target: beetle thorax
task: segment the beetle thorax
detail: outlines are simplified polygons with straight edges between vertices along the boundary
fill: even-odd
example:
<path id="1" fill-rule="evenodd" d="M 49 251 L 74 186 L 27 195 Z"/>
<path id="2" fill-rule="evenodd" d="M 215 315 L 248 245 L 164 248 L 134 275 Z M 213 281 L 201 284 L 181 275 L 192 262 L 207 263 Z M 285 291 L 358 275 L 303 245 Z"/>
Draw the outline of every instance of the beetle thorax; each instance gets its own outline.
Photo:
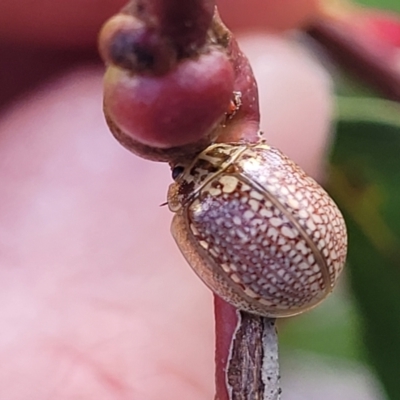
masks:
<path id="1" fill-rule="evenodd" d="M 230 168 L 234 168 L 234 160 L 245 150 L 245 146 L 239 145 L 223 144 L 212 144 L 201 153 L 189 164 L 184 166 L 184 171 L 176 180 L 176 182 L 170 185 L 168 193 L 168 204 L 171 211 L 176 212 L 185 204 L 196 196 L 196 193 L 217 175 Z"/>

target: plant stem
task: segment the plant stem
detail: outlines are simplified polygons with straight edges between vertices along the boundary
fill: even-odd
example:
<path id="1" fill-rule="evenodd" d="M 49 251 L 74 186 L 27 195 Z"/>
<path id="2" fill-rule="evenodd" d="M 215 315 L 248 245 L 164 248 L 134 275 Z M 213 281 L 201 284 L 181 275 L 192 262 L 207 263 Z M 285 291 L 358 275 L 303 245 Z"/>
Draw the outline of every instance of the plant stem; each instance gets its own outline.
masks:
<path id="1" fill-rule="evenodd" d="M 277 335 L 274 320 L 239 311 L 228 305 L 222 300 L 216 297 L 215 301 L 216 319 L 216 385 L 217 391 L 215 400 L 279 400 L 281 391 L 280 384 Z"/>
<path id="2" fill-rule="evenodd" d="M 205 44 L 207 37 L 207 32 L 211 24 L 214 12 L 215 4 L 215 0 L 131 0 L 122 11 L 130 15 L 133 15 L 144 22 L 147 27 L 158 32 L 161 37 L 167 37 L 177 50 L 180 56 L 187 56 L 197 52 L 201 46 Z"/>
<path id="3" fill-rule="evenodd" d="M 352 28 L 341 21 L 337 21 L 329 18 L 325 18 L 315 22 L 307 31 L 308 35 L 321 44 L 334 61 L 349 71 L 349 72 L 388 99 L 396 101 L 400 101 L 400 71 L 397 65 L 387 58 L 382 56 L 380 49 L 370 45 L 365 40 L 361 40 L 360 36 L 354 35 Z"/>

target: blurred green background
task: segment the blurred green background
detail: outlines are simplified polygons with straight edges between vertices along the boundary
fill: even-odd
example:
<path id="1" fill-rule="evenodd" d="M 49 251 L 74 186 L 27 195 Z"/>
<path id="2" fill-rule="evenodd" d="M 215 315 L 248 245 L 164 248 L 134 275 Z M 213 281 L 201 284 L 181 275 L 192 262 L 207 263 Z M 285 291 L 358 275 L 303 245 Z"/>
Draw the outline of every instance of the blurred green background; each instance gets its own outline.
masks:
<path id="1" fill-rule="evenodd" d="M 376 8 L 392 10 L 400 12 L 400 2 L 397 0 L 358 0 L 357 3 Z"/>
<path id="2" fill-rule="evenodd" d="M 388 399 L 393 400 L 400 399 L 400 105 L 383 99 L 343 72 L 337 76 L 337 114 L 334 123 L 335 134 L 331 149 L 328 179 L 326 187 L 341 209 L 347 222 L 349 237 L 349 250 L 346 270 L 335 296 L 331 296 L 322 306 L 303 316 L 283 322 L 280 328 L 280 337 L 283 359 L 288 359 L 297 353 L 312 354 L 330 361 L 335 360 L 350 366 L 362 365 L 374 373 Z M 360 4 L 400 12 L 400 0 L 361 0 Z"/>

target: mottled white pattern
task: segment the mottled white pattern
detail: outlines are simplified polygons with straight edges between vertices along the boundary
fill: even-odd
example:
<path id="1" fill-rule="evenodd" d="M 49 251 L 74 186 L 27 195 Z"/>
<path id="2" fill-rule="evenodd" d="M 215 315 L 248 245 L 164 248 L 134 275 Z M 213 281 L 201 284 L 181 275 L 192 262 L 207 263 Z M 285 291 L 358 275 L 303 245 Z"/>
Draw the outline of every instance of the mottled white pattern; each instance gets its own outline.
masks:
<path id="1" fill-rule="evenodd" d="M 249 303 L 248 311 L 261 313 L 270 316 L 281 316 L 299 312 L 315 305 L 330 292 L 345 262 L 347 246 L 346 228 L 340 212 L 327 193 L 295 164 L 279 151 L 264 144 L 250 145 L 237 145 L 217 144 L 210 147 L 197 157 L 173 186 L 169 202 L 181 204 L 180 211 L 186 220 L 188 233 L 185 237 L 204 260 L 201 268 L 212 270 L 218 278 L 216 285 L 221 290 L 220 280 L 235 293 L 241 294 Z"/>

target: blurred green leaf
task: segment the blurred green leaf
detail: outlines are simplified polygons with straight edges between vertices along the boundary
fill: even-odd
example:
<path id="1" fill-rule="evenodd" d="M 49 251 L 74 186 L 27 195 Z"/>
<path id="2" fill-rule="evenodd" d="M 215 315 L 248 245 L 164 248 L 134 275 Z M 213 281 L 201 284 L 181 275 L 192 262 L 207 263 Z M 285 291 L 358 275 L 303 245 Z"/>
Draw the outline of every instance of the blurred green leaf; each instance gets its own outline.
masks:
<path id="1" fill-rule="evenodd" d="M 320 355 L 355 361 L 361 361 L 365 363 L 364 350 L 362 343 L 360 343 L 360 324 L 358 312 L 353 303 L 343 290 L 336 290 L 334 295 L 331 296 L 319 306 L 313 310 L 298 317 L 278 321 L 279 339 L 281 348 L 283 355 L 290 357 L 294 350 L 299 350 Z"/>
<path id="2" fill-rule="evenodd" d="M 372 7 L 383 9 L 398 11 L 400 12 L 400 4 L 399 0 L 357 0 L 356 2 L 360 4 Z"/>
<path id="3" fill-rule="evenodd" d="M 333 149 L 328 189 L 345 215 L 349 234 L 348 271 L 352 287 L 362 318 L 361 322 L 364 330 L 364 341 L 369 355 L 370 363 L 377 372 L 391 400 L 400 399 L 400 160 L 400 107 L 396 104 L 376 99 L 343 99 L 340 103 L 340 109 L 336 137 Z"/>
<path id="4" fill-rule="evenodd" d="M 338 96 L 355 97 L 359 98 L 360 97 L 383 97 L 372 88 L 366 85 L 355 78 L 342 69 L 338 69 L 334 77 L 335 79 L 335 91 Z"/>

